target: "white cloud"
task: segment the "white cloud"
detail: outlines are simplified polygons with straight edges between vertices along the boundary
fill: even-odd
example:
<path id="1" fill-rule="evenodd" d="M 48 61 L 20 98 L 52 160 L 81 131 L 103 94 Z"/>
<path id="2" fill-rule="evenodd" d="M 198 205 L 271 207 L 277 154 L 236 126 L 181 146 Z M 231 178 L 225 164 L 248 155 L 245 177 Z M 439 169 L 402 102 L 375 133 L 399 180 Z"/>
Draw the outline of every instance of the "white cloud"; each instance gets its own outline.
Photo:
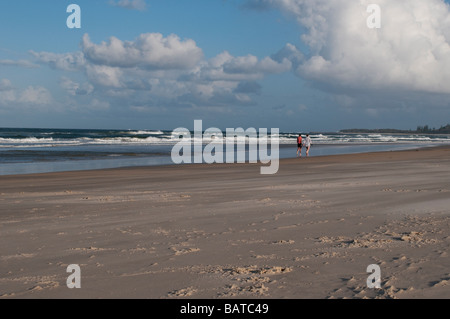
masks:
<path id="1" fill-rule="evenodd" d="M 190 73 L 185 78 L 189 80 L 208 81 L 231 81 L 235 82 L 244 81 L 253 81 L 261 79 L 266 75 L 280 73 L 288 71 L 292 68 L 292 62 L 285 58 L 278 60 L 268 57 L 260 59 L 253 55 L 237 57 L 232 56 L 229 52 L 225 51 L 207 61 L 202 62 L 197 68 L 192 69 Z"/>
<path id="2" fill-rule="evenodd" d="M 75 82 L 70 79 L 66 77 L 62 77 L 60 82 L 60 86 L 67 91 L 70 95 L 74 96 L 79 95 L 87 95 L 91 94 L 94 90 L 94 86 L 91 84 L 87 82 L 82 84 Z"/>
<path id="3" fill-rule="evenodd" d="M 49 105 L 52 101 L 52 97 L 50 93 L 46 88 L 42 87 L 36 87 L 30 86 L 24 90 L 20 95 L 17 101 L 20 103 L 28 104 L 43 105 Z"/>
<path id="4" fill-rule="evenodd" d="M 60 54 L 48 52 L 38 52 L 30 51 L 31 54 L 36 58 L 38 62 L 46 64 L 55 69 L 59 69 L 67 71 L 73 71 L 80 70 L 86 63 L 83 52 L 68 53 Z"/>
<path id="5" fill-rule="evenodd" d="M 89 79 L 95 84 L 107 87 L 111 87 L 118 88 L 122 87 L 121 78 L 123 71 L 119 68 L 112 67 L 104 65 L 98 65 L 90 64 L 86 66 L 86 73 Z"/>
<path id="6" fill-rule="evenodd" d="M 143 11 L 147 8 L 147 5 L 145 0 L 123 0 L 115 1 L 111 0 L 110 3 L 111 5 L 121 7 L 128 9 L 134 10 Z"/>
<path id="7" fill-rule="evenodd" d="M 297 67 L 297 74 L 318 84 L 323 88 L 332 88 L 355 90 L 400 90 L 435 93 L 450 93 L 450 22 L 450 7 L 442 0 L 380 0 L 376 2 L 382 9 L 382 29 L 369 29 L 366 24 L 369 14 L 365 11 L 372 0 L 349 1 L 345 0 L 262 0 L 258 1 L 252 0 L 249 4 L 260 8 L 266 6 L 278 7 L 296 18 L 299 23 L 307 29 L 307 33 L 302 36 L 302 40 L 310 47 L 311 55 Z"/>
<path id="8" fill-rule="evenodd" d="M 285 72 L 291 69 L 292 63 L 287 59 L 283 59 L 280 63 L 275 61 L 269 57 L 266 57 L 260 60 L 255 56 L 251 55 L 247 55 L 247 56 L 231 58 L 223 64 L 223 72 L 230 74 L 258 74 L 258 73 L 262 75 L 267 74 L 272 74 Z"/>
<path id="9" fill-rule="evenodd" d="M 254 104 L 250 95 L 259 94 L 262 88 L 256 81 L 268 75 L 288 71 L 298 64 L 298 59 L 301 54 L 295 47 L 289 44 L 283 49 L 272 57 L 259 58 L 253 55 L 234 57 L 226 51 L 208 60 L 204 59 L 203 52 L 191 38 L 182 40 L 174 34 L 165 37 L 159 33 L 145 33 L 133 41 L 124 41 L 112 36 L 108 41 L 97 44 L 92 42 L 87 34 L 83 36 L 80 52 L 59 54 L 48 52 L 30 52 L 39 62 L 48 65 L 52 68 L 68 71 L 79 71 L 85 75 L 88 82 L 81 84 L 66 77 L 61 77 L 60 86 L 75 100 L 84 95 L 122 107 L 137 105 L 146 107 L 161 106 L 218 107 Z"/>
<path id="10" fill-rule="evenodd" d="M 0 91 L 0 105 L 5 106 L 9 106 L 10 104 L 15 102 L 17 98 L 15 92 L 11 90 L 7 91 Z"/>
<path id="11" fill-rule="evenodd" d="M 0 91 L 4 91 L 11 90 L 12 88 L 12 84 L 10 80 L 6 79 L 1 79 L 0 82 Z"/>
<path id="12" fill-rule="evenodd" d="M 7 79 L 2 79 L 0 82 L 0 106 L 2 106 L 10 109 L 18 107 L 27 109 L 32 107 L 39 106 L 47 108 L 53 101 L 52 95 L 46 88 L 39 86 L 30 86 L 25 89 L 19 89 L 14 87 L 11 82 Z"/>
<path id="13" fill-rule="evenodd" d="M 16 101 L 16 93 L 14 89 L 10 80 L 6 79 L 1 79 L 0 82 L 0 105 L 7 105 L 12 102 Z"/>
<path id="14" fill-rule="evenodd" d="M 196 43 L 190 39 L 182 40 L 177 36 L 173 34 L 166 37 L 159 33 L 142 34 L 134 41 L 122 41 L 115 37 L 111 37 L 108 42 L 103 42 L 98 45 L 91 42 L 88 35 L 84 35 L 82 43 L 82 49 L 85 56 L 88 60 L 95 64 L 126 68 L 132 68 L 136 67 L 154 70 L 181 69 L 188 69 L 194 67 L 203 57 L 203 53 L 201 49 L 197 47 Z"/>
<path id="15" fill-rule="evenodd" d="M 280 63 L 284 61 L 286 59 L 291 62 L 292 66 L 294 70 L 298 68 L 298 67 L 305 59 L 304 55 L 303 54 L 295 45 L 288 43 L 285 46 L 276 53 L 271 56 L 272 59 Z"/>
<path id="16" fill-rule="evenodd" d="M 241 81 L 234 90 L 233 92 L 235 93 L 254 94 L 260 94 L 261 92 L 262 87 L 257 82 L 253 81 Z"/>

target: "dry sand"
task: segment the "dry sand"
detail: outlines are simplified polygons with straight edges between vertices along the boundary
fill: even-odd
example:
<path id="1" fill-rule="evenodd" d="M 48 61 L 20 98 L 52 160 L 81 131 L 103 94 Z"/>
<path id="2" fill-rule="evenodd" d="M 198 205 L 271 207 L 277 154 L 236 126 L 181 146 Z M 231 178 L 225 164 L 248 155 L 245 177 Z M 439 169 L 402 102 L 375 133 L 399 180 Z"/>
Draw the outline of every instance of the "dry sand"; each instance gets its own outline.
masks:
<path id="1" fill-rule="evenodd" d="M 198 165 L 134 168 L 0 177 L 0 298 L 373 298 L 450 298 L 450 149 L 442 147 L 417 151 L 391 152 L 282 160 L 277 175 L 260 175 L 260 165 Z M 381 267 L 382 289 L 368 289 L 366 267 L 374 263 Z M 67 289 L 68 264 L 78 264 L 81 268 L 81 289 Z"/>

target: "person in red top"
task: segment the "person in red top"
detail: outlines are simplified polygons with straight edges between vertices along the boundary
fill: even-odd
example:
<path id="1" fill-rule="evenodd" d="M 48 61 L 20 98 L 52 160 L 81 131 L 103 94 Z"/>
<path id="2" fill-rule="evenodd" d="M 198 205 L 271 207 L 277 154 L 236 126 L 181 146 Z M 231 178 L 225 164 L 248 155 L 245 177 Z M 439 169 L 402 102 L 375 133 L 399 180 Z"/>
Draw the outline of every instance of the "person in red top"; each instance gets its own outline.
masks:
<path id="1" fill-rule="evenodd" d="M 302 157 L 302 154 L 301 153 L 303 144 L 302 141 L 302 137 L 300 133 L 297 139 L 297 147 L 298 145 L 297 152 L 297 156 Z"/>

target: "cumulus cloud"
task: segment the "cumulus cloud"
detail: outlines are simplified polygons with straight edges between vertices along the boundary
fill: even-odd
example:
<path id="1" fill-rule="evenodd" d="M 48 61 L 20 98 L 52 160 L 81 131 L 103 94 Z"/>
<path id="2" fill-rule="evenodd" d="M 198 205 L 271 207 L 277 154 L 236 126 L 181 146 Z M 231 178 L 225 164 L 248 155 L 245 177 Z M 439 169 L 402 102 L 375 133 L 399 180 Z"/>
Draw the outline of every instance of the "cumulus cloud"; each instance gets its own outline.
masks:
<path id="1" fill-rule="evenodd" d="M 50 93 L 46 88 L 42 87 L 36 87 L 30 86 L 24 90 L 20 95 L 18 99 L 19 104 L 20 103 L 30 104 L 43 105 L 49 105 L 52 101 L 52 97 Z"/>
<path id="2" fill-rule="evenodd" d="M 147 7 L 146 1 L 144 0 L 123 0 L 115 1 L 111 0 L 110 3 L 111 5 L 121 7 L 132 10 L 144 11 Z"/>
<path id="3" fill-rule="evenodd" d="M 288 42 L 285 46 L 276 53 L 271 56 L 271 59 L 278 62 L 278 63 L 282 63 L 283 61 L 288 60 L 292 65 L 292 67 L 295 71 L 298 67 L 298 66 L 304 62 L 305 58 L 304 54 L 294 45 L 289 43 Z"/>
<path id="4" fill-rule="evenodd" d="M 75 82 L 70 79 L 66 77 L 62 77 L 60 81 L 60 86 L 67 91 L 70 95 L 74 96 L 81 95 L 87 95 L 91 94 L 94 90 L 94 86 L 91 84 L 87 82 L 82 84 Z"/>
<path id="5" fill-rule="evenodd" d="M 84 55 L 82 52 L 67 53 L 61 54 L 54 53 L 48 52 L 39 52 L 29 51 L 37 60 L 37 62 L 46 64 L 55 69 L 59 69 L 67 71 L 73 71 L 80 70 L 86 63 Z"/>
<path id="6" fill-rule="evenodd" d="M 87 34 L 82 37 L 81 51 L 77 52 L 59 54 L 48 52 L 31 52 L 38 62 L 59 70 L 83 72 L 88 82 L 81 84 L 66 77 L 61 77 L 60 86 L 72 97 L 90 95 L 94 98 L 108 100 L 111 105 L 144 105 L 157 107 L 161 105 L 200 107 L 223 107 L 231 105 L 253 105 L 251 95 L 260 94 L 262 88 L 256 81 L 262 79 L 267 75 L 285 72 L 298 64 L 297 60 L 301 54 L 295 47 L 289 44 L 274 56 L 261 58 L 251 55 L 236 57 L 225 51 L 210 59 L 205 60 L 202 49 L 191 39 L 182 39 L 173 34 L 166 37 L 159 33 L 147 33 L 130 42 L 113 37 L 101 43 L 93 43 Z"/>
<path id="7" fill-rule="evenodd" d="M 232 58 L 223 64 L 223 69 L 225 73 L 234 74 L 269 74 L 282 73 L 287 71 L 291 69 L 292 63 L 287 59 L 283 59 L 282 61 L 278 62 L 269 57 L 266 57 L 260 60 L 256 56 L 250 55 L 245 56 Z"/>
<path id="8" fill-rule="evenodd" d="M 190 39 L 182 40 L 177 36 L 173 34 L 166 37 L 159 33 L 142 34 L 134 41 L 122 41 L 115 37 L 111 37 L 108 42 L 103 42 L 97 45 L 91 42 L 88 35 L 84 35 L 82 42 L 82 49 L 85 56 L 88 60 L 96 64 L 116 67 L 129 68 L 137 67 L 151 69 L 186 69 L 191 68 L 197 64 L 203 57 L 203 53 L 201 49 L 197 47 L 196 42 Z"/>
<path id="9" fill-rule="evenodd" d="M 450 14 L 449 5 L 442 0 L 399 0 L 395 1 L 383 0 L 376 1 L 382 11 L 382 29 L 368 29 L 366 22 L 369 15 L 365 10 L 374 1 L 368 0 L 351 1 L 343 0 L 252 0 L 247 2 L 247 7 L 263 8 L 276 7 L 293 16 L 307 31 L 302 37 L 303 42 L 309 46 L 310 52 L 307 58 L 296 66 L 296 72 L 299 76 L 312 81 L 325 89 L 356 90 L 400 90 L 436 93 L 450 93 L 450 51 Z"/>
<path id="10" fill-rule="evenodd" d="M 14 89 L 10 80 L 6 79 L 1 79 L 0 82 L 0 105 L 6 105 L 16 100 L 16 93 Z"/>
<path id="11" fill-rule="evenodd" d="M 52 95 L 46 88 L 39 86 L 30 86 L 25 89 L 21 89 L 15 88 L 12 84 L 10 80 L 6 79 L 2 79 L 0 82 L 0 106 L 5 106 L 10 108 L 15 107 L 27 108 L 35 106 L 49 106 L 53 101 Z"/>
<path id="12" fill-rule="evenodd" d="M 94 83 L 101 86 L 118 88 L 122 87 L 121 78 L 124 72 L 120 68 L 107 66 L 108 65 L 102 65 L 88 64 L 86 67 L 86 73 L 89 79 Z"/>
<path id="13" fill-rule="evenodd" d="M 233 81 L 237 82 L 242 81 L 255 81 L 263 78 L 268 75 L 280 73 L 288 71 L 292 68 L 292 62 L 285 58 L 277 61 L 269 57 L 267 57 L 260 59 L 253 55 L 237 57 L 232 56 L 229 52 L 225 51 L 208 60 L 203 62 L 193 69 L 187 74 L 182 77 L 183 80 L 196 81 Z"/>
<path id="14" fill-rule="evenodd" d="M 252 94 L 260 94 L 262 89 L 261 85 L 254 81 L 241 81 L 234 90 L 233 92 L 237 93 Z"/>

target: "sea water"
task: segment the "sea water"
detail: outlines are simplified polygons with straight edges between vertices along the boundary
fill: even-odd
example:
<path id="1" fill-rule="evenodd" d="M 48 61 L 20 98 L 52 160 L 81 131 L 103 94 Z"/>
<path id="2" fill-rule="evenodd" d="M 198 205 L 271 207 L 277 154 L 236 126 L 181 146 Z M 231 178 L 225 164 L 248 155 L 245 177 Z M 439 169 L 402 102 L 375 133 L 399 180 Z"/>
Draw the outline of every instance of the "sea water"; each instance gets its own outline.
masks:
<path id="1" fill-rule="evenodd" d="M 171 151 L 173 147 L 179 140 L 171 131 L 153 130 L 85 130 L 63 129 L 29 129 L 5 128 L 0 130 L 0 175 L 37 173 L 139 166 L 169 165 L 173 163 L 171 157 Z M 402 150 L 439 145 L 450 144 L 450 135 L 387 134 L 354 134 L 332 133 L 311 133 L 312 145 L 310 156 L 319 156 L 368 152 Z M 279 154 L 280 158 L 287 158 L 296 157 L 296 140 L 298 133 L 294 132 L 278 133 L 278 139 L 280 146 Z M 212 141 L 202 140 L 205 145 Z M 250 137 L 246 142 L 253 142 Z M 225 144 L 226 140 L 220 141 Z"/>

